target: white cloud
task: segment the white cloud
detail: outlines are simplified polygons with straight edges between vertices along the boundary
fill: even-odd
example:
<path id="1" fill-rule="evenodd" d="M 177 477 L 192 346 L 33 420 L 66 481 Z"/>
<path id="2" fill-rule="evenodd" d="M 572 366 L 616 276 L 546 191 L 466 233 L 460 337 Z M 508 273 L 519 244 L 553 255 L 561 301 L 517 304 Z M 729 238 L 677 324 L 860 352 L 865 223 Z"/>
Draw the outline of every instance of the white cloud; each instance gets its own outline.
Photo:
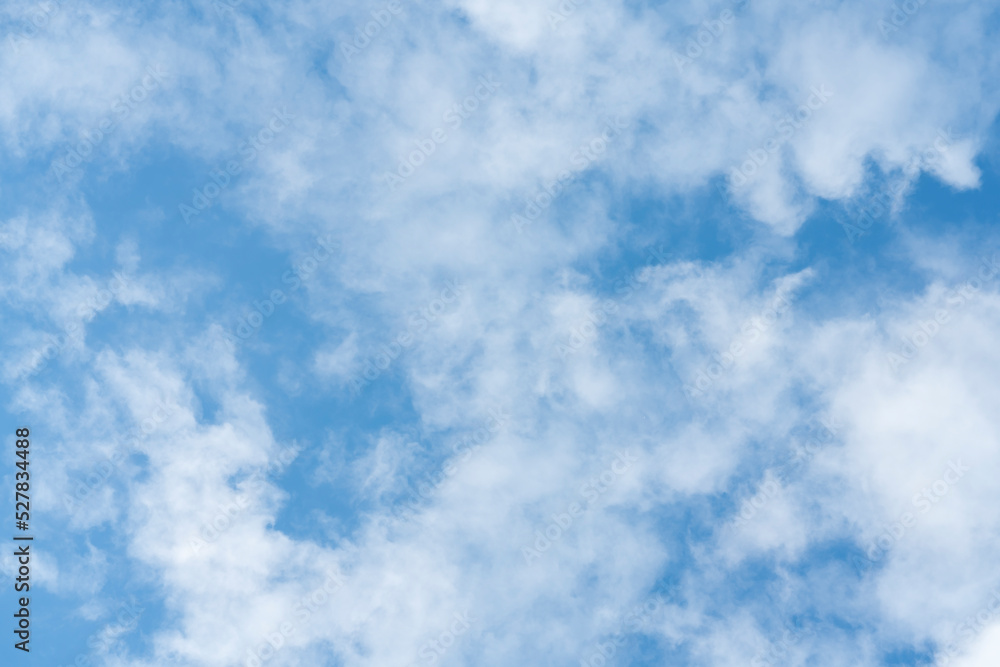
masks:
<path id="1" fill-rule="evenodd" d="M 806 582 L 789 572 L 810 549 L 837 540 L 867 544 L 913 505 L 912 497 L 960 457 L 975 468 L 886 552 L 861 591 L 830 575 L 838 612 L 860 612 L 874 635 L 898 641 L 948 640 L 942 624 L 981 603 L 967 581 L 992 582 L 996 526 L 996 331 L 1000 303 L 992 286 L 953 312 L 950 323 L 897 372 L 886 360 L 900 337 L 933 316 L 954 261 L 929 260 L 918 242 L 906 250 L 934 284 L 876 322 L 860 310 L 832 316 L 806 300 L 811 289 L 835 276 L 822 267 L 800 268 L 792 235 L 822 199 L 849 199 L 864 190 L 870 165 L 897 176 L 948 126 L 957 138 L 928 169 L 954 189 L 978 186 L 976 159 L 996 107 L 988 83 L 997 65 L 973 54 L 988 52 L 992 37 L 955 4 L 927 5 L 897 41 L 883 39 L 875 25 L 881 9 L 851 2 L 834 8 L 754 2 L 702 56 L 678 72 L 672 56 L 712 13 L 700 5 L 641 10 L 582 3 L 552 31 L 544 4 L 463 2 L 444 10 L 415 6 L 348 63 L 330 39 L 368 16 L 305 2 L 274 11 L 266 26 L 240 14 L 192 27 L 168 11 L 139 35 L 124 16 L 74 7 L 0 68 L 0 125 L 16 166 L 35 154 L 57 154 L 108 115 L 112 98 L 131 87 L 150 63 L 162 63 L 171 78 L 100 147 L 88 176 L 126 169 L 142 148 L 158 141 L 213 165 L 225 160 L 277 105 L 288 105 L 296 121 L 215 206 L 244 215 L 279 250 L 294 249 L 305 234 L 335 232 L 350 251 L 306 285 L 305 319 L 324 339 L 305 352 L 315 374 L 284 374 L 296 391 L 326 392 L 337 402 L 358 364 L 458 277 L 465 293 L 393 364 L 430 454 L 443 458 L 452 432 L 478 427 L 499 401 L 512 420 L 411 516 L 398 516 L 388 501 L 421 457 L 411 438 L 386 429 L 350 467 L 339 436 L 330 436 L 328 460 L 315 453 L 313 483 L 339 491 L 349 473 L 374 508 L 331 543 L 288 535 L 275 527 L 288 494 L 269 481 L 210 544 L 191 546 L 204 525 L 241 497 L 240 482 L 281 452 L 262 377 L 218 340 L 219 329 L 184 320 L 190 303 L 219 284 L 211 271 L 196 267 L 147 268 L 140 241 L 111 239 L 116 265 L 129 277 L 112 302 L 178 318 L 121 351 L 83 337 L 69 346 L 75 365 L 63 384 L 25 383 L 11 401 L 64 437 L 42 504 L 55 511 L 88 456 L 112 454 L 117 436 L 145 423 L 163 402 L 174 410 L 133 445 L 132 456 L 69 523 L 75 529 L 107 524 L 128 544 L 127 553 L 160 583 L 169 619 L 151 629 L 152 653 L 131 663 L 229 665 L 261 646 L 332 570 L 345 576 L 336 598 L 296 625 L 274 665 L 338 654 L 349 666 L 413 662 L 458 612 L 477 617 L 445 659 L 476 664 L 556 663 L 584 653 L 675 564 L 684 563 L 675 603 L 651 631 L 672 647 L 683 641 L 708 665 L 752 658 L 767 633 L 753 603 L 728 599 L 726 579 L 752 558 L 777 562 L 788 595 L 770 614 L 792 614 Z M 760 222 L 752 246 L 716 263 L 678 261 L 654 267 L 574 354 L 561 358 L 557 346 L 603 301 L 594 256 L 614 252 L 629 226 L 614 214 L 617 198 L 635 186 L 684 199 L 712 180 L 722 181 L 778 132 L 777 124 L 824 84 L 833 92 L 732 197 Z M 4 297 L 48 325 L 67 326 L 113 276 L 72 270 L 72 259 L 95 239 L 98 225 L 69 205 L 6 220 L 0 240 L 11 270 L 0 283 Z M 758 479 L 761 458 L 780 455 L 795 428 L 813 417 L 802 396 L 833 411 L 844 430 L 740 532 L 704 508 Z M 621 450 L 635 448 L 640 461 L 530 566 L 521 552 Z M 503 84 L 394 192 L 381 179 L 488 75 Z M 522 235 L 509 219 L 564 169 L 580 165 L 572 179 Z M 36 323 L 19 332 L 5 378 L 37 369 Z M 693 401 L 683 391 L 736 343 L 739 357 Z M 618 114 L 629 127 L 592 158 L 581 153 Z M 849 654 L 829 655 L 825 664 L 876 664 L 868 636 Z M 45 584 L 55 589 L 86 576 L 61 563 Z M 685 509 L 708 522 L 707 537 L 688 539 Z M 821 653 L 834 640 L 810 636 L 795 651 Z M 984 633 L 969 656 L 989 656 L 993 632 Z M 957 33 L 968 48 L 955 51 L 934 35 Z M 93 577 L 102 577 L 103 554 L 94 553 Z M 199 400 L 206 395 L 219 407 L 209 415 Z M 770 316 L 779 293 L 791 303 Z"/>

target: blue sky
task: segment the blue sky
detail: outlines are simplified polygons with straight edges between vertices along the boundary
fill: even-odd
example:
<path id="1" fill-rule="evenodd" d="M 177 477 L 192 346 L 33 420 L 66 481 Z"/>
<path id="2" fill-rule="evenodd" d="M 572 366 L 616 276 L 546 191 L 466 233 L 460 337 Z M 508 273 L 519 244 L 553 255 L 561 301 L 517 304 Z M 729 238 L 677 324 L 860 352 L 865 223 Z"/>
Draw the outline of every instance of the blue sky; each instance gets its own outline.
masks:
<path id="1" fill-rule="evenodd" d="M 1000 141 L 996 2 L 623 3 L 453 0 L 443 3 L 215 2 L 121 3 L 7 2 L 0 12 L 0 327 L 0 402 L 11 464 L 17 427 L 32 429 L 32 652 L 4 646 L 2 664 L 121 667 L 648 665 L 994 666 L 1000 654 L 1000 576 L 996 575 L 1000 457 L 1000 351 Z M 17 559 L 5 548 L 0 568 L 11 579 Z M 13 489 L 15 467 L 5 466 L 0 481 Z M 17 601 L 5 583 L 4 610 Z"/>

